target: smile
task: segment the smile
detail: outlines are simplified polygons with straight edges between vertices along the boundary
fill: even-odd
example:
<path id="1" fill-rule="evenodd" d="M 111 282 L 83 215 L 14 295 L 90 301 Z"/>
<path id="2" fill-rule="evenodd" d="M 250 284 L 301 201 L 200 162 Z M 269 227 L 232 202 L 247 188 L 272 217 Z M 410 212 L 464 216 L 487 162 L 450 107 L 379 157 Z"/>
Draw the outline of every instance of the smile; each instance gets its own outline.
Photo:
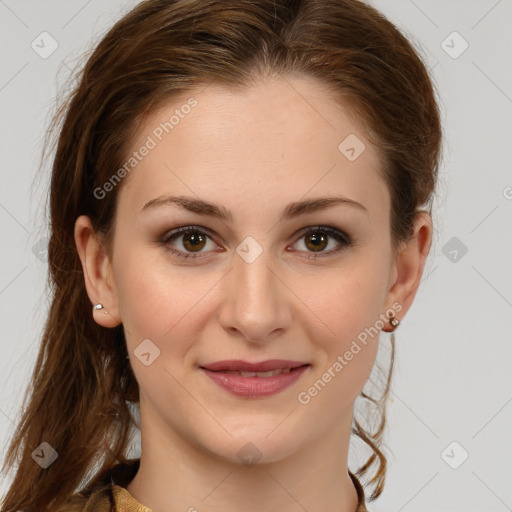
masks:
<path id="1" fill-rule="evenodd" d="M 266 361 L 259 363 L 251 363 L 239 361 L 221 361 L 201 366 L 200 370 L 208 376 L 213 382 L 226 391 L 233 395 L 248 398 L 257 398 L 270 396 L 278 393 L 296 383 L 311 365 L 306 363 L 293 361 L 277 360 Z"/>

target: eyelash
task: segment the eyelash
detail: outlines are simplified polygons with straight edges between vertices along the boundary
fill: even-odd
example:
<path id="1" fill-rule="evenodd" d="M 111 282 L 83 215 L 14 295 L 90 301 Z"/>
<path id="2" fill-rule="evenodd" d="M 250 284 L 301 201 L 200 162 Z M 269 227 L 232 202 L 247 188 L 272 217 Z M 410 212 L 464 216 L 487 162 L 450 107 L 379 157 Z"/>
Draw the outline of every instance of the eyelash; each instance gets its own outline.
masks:
<path id="1" fill-rule="evenodd" d="M 311 253 L 305 258 L 310 259 L 316 259 L 320 257 L 329 256 L 336 254 L 345 249 L 355 245 L 351 237 L 347 234 L 337 229 L 326 226 L 313 226 L 301 231 L 300 236 L 296 239 L 295 243 L 311 233 L 320 233 L 332 238 L 341 244 L 338 248 L 326 252 L 322 252 L 318 254 Z M 182 259 L 190 259 L 203 258 L 202 253 L 189 253 L 178 250 L 168 244 L 180 235 L 188 233 L 195 233 L 205 235 L 214 241 L 212 233 L 208 230 L 194 226 L 185 226 L 174 230 L 166 234 L 158 243 L 163 246 L 165 250 Z"/>

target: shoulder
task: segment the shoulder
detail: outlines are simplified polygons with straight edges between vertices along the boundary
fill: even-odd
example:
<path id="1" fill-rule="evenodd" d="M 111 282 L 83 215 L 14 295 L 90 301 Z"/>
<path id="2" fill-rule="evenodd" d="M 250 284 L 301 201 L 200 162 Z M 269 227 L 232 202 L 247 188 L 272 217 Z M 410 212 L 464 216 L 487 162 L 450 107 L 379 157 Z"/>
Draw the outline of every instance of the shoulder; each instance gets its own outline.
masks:
<path id="1" fill-rule="evenodd" d="M 111 490 L 99 490 L 88 496 L 78 493 L 71 496 L 68 500 L 57 512 L 116 512 L 113 503 Z"/>
<path id="2" fill-rule="evenodd" d="M 151 509 L 141 504 L 130 494 L 126 488 L 116 485 L 115 485 L 113 489 L 113 494 L 116 510 L 119 510 L 119 512 L 152 512 Z"/>
<path id="3" fill-rule="evenodd" d="M 96 488 L 93 492 L 85 494 L 82 492 L 77 493 L 70 497 L 64 506 L 55 512 L 115 512 L 115 508 L 111 486 L 108 487 Z"/>
<path id="4" fill-rule="evenodd" d="M 105 470 L 101 473 L 86 487 L 69 498 L 64 507 L 54 512 L 116 512 L 116 497 L 119 493 L 119 490 L 128 485 L 135 475 L 138 469 L 140 463 L 140 459 L 133 459 L 121 462 L 112 467 Z"/>

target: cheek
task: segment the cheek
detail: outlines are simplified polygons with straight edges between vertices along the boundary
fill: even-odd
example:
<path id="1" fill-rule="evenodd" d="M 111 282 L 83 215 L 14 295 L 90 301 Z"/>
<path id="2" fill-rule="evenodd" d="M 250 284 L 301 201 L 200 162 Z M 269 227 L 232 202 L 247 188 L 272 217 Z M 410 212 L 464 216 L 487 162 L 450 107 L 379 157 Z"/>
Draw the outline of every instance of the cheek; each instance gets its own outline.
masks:
<path id="1" fill-rule="evenodd" d="M 192 274 L 184 269 L 174 270 L 164 257 L 154 258 L 155 251 L 133 248 L 130 252 L 126 251 L 117 259 L 116 286 L 121 317 L 131 364 L 141 392 L 145 394 L 147 399 L 156 404 L 174 403 L 179 404 L 183 399 L 178 382 L 184 382 L 186 369 L 183 364 L 186 356 L 197 337 L 197 331 L 201 329 L 200 300 L 214 284 L 214 279 L 208 275 L 192 278 Z M 148 350 L 150 353 L 148 366 L 140 356 Z M 140 345 L 143 341 L 149 339 L 154 344 Z"/>
<path id="2" fill-rule="evenodd" d="M 328 339 L 332 348 L 340 348 L 340 345 L 349 341 L 367 328 L 374 326 L 380 317 L 387 293 L 387 285 L 389 277 L 389 271 L 383 257 L 379 262 L 376 258 L 366 257 L 359 258 L 355 257 L 338 268 L 319 273 L 312 279 L 302 279 L 297 282 L 302 283 L 300 294 L 305 297 L 305 301 L 324 323 L 327 331 L 330 335 Z"/>
<path id="3" fill-rule="evenodd" d="M 318 351 L 318 367 L 314 377 L 323 381 L 318 384 L 328 383 L 337 400 L 343 395 L 343 403 L 347 404 L 358 395 L 371 372 L 377 354 L 380 330 L 383 325 L 381 317 L 386 296 L 389 273 L 385 257 L 378 258 L 369 256 L 352 259 L 347 265 L 319 276 L 315 281 L 315 295 L 310 291 L 314 288 L 303 288 L 300 293 L 308 298 L 306 302 L 312 311 L 316 313 L 322 324 L 317 332 L 309 331 L 310 339 L 315 340 Z M 325 393 L 326 400 L 331 393 Z"/>
<path id="4" fill-rule="evenodd" d="M 123 244 L 119 243 L 118 255 L 114 265 L 117 296 L 128 348 L 131 353 L 145 339 L 150 339 L 161 349 L 165 348 L 166 353 L 171 352 L 175 355 L 186 352 L 193 342 L 193 334 L 200 330 L 203 317 L 201 312 L 207 302 L 206 298 L 214 287 L 219 278 L 217 273 L 198 268 L 174 267 L 163 252 L 145 247 L 133 247 L 129 250 L 123 250 Z"/>

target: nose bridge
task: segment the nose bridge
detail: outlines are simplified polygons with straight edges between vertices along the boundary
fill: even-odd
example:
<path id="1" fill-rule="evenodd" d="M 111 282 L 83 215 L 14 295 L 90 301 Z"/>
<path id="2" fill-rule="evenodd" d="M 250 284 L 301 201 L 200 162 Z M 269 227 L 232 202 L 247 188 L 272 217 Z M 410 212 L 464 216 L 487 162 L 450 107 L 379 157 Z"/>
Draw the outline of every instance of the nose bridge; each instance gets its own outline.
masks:
<path id="1" fill-rule="evenodd" d="M 263 340 L 277 329 L 286 328 L 288 319 L 286 299 L 283 295 L 282 286 L 273 268 L 270 251 L 264 250 L 262 246 L 253 239 L 242 242 L 233 256 L 233 271 L 229 273 L 230 284 L 228 294 L 224 297 L 223 312 L 221 319 L 224 328 L 232 332 L 234 330 L 239 331 L 248 341 L 258 341 Z"/>

